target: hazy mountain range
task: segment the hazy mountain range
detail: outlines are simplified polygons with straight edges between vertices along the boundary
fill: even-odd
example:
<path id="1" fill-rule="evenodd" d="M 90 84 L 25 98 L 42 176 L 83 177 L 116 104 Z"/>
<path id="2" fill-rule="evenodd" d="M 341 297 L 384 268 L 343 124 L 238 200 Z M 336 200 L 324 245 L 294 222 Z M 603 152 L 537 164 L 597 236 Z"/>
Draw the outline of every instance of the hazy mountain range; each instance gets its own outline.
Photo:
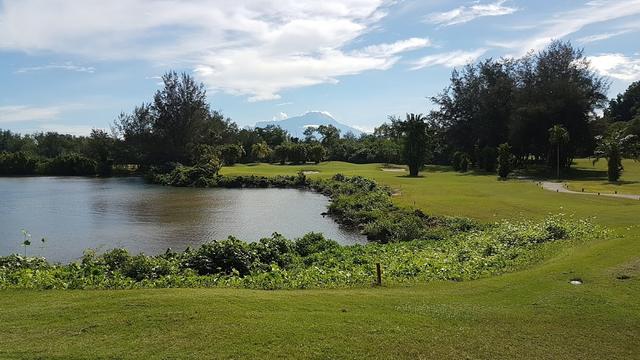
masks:
<path id="1" fill-rule="evenodd" d="M 332 125 L 339 129 L 342 137 L 349 132 L 350 132 L 357 136 L 361 135 L 362 131 L 348 125 L 338 122 L 332 115 L 327 112 L 321 111 L 310 111 L 300 116 L 291 117 L 281 120 L 263 121 L 255 123 L 255 127 L 265 127 L 269 125 L 277 125 L 286 130 L 293 136 L 301 138 L 304 137 L 303 133 L 306 128 L 310 126 L 328 125 Z"/>

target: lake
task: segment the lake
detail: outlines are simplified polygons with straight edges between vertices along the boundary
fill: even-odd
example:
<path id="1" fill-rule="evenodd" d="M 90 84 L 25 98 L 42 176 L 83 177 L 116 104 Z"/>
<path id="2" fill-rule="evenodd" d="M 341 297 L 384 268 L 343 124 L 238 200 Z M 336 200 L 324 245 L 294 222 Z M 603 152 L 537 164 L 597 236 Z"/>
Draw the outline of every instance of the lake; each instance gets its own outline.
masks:
<path id="1" fill-rule="evenodd" d="M 169 248 L 183 251 L 187 246 L 195 247 L 207 241 L 225 238 L 232 235 L 246 241 L 255 241 L 276 231 L 289 238 L 295 238 L 310 232 L 320 232 L 342 244 L 366 243 L 366 238 L 356 232 L 342 228 L 330 218 L 321 215 L 326 209 L 329 199 L 318 193 L 294 189 L 202 189 L 165 187 L 147 184 L 141 178 L 117 178 L 18 177 L 14 178 L 0 178 L 0 255 L 23 253 L 21 228 L 32 233 L 32 245 L 27 250 L 29 255 L 45 256 L 50 261 L 69 262 L 81 257 L 84 249 L 95 249 L 99 252 L 114 248 L 126 248 L 133 253 L 158 254 Z M 40 241 L 43 236 L 48 240 L 43 247 Z"/>

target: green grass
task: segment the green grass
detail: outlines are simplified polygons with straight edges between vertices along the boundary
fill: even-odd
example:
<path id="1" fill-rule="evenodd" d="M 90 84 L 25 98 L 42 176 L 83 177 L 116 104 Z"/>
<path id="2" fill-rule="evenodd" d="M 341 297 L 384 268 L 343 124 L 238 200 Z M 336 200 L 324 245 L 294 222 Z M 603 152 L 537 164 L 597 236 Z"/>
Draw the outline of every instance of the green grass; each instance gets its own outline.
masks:
<path id="1" fill-rule="evenodd" d="M 615 192 L 629 194 L 640 194 L 640 163 L 633 160 L 623 160 L 624 169 L 621 179 L 615 183 L 608 182 L 607 175 L 607 162 L 603 159 L 594 164 L 588 159 L 576 159 L 572 173 L 573 179 L 567 183 L 570 190 L 579 191 L 583 189 L 587 192 L 613 193 Z"/>
<path id="2" fill-rule="evenodd" d="M 389 358 L 573 359 L 578 358 L 624 359 L 637 358 L 640 351 L 640 276 L 640 201 L 559 194 L 543 190 L 526 181 L 498 182 L 494 175 L 459 174 L 432 167 L 419 178 L 408 178 L 399 173 L 380 171 L 381 165 L 355 165 L 343 163 L 325 163 L 315 166 L 240 165 L 223 169 L 223 174 L 293 174 L 302 169 L 320 171 L 315 176 L 329 176 L 336 172 L 373 178 L 398 190 L 401 194 L 393 199 L 399 204 L 421 208 L 429 213 L 468 216 L 487 221 L 500 218 L 541 218 L 551 212 L 573 213 L 580 217 L 596 216 L 596 222 L 610 226 L 615 234 L 604 240 L 559 248 L 558 253 L 524 271 L 468 282 L 435 282 L 405 287 L 290 291 L 257 291 L 230 289 L 175 289 L 108 291 L 7 291 L 0 293 L 0 358 L 51 358 L 55 359 L 98 358 Z M 638 164 L 626 164 L 628 174 L 640 172 Z M 581 278 L 585 284 L 578 286 L 567 284 L 571 278 Z"/>

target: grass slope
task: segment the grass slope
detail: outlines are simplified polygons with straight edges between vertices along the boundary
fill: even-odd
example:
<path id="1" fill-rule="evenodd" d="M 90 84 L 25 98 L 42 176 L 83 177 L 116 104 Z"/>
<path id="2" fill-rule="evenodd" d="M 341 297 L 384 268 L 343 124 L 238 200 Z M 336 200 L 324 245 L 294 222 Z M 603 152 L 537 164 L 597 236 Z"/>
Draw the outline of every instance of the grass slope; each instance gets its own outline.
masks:
<path id="1" fill-rule="evenodd" d="M 597 222 L 611 226 L 615 233 L 609 239 L 562 249 L 559 254 L 527 270 L 481 280 L 457 283 L 437 282 L 408 287 L 293 291 L 258 291 L 227 289 L 176 289 L 113 291 L 5 291 L 0 294 L 0 325 L 0 358 L 50 358 L 55 359 L 116 358 L 165 359 L 192 358 L 467 358 L 506 359 L 517 358 L 562 359 L 584 358 L 621 359 L 637 358 L 640 351 L 640 256 L 640 201 L 578 196 L 545 191 L 526 181 L 497 182 L 494 175 L 459 174 L 432 167 L 419 178 L 407 178 L 396 172 L 383 172 L 380 165 L 355 165 L 343 163 L 325 163 L 315 166 L 281 166 L 273 165 L 239 166 L 222 170 L 226 174 L 292 174 L 301 169 L 320 171 L 315 176 L 329 176 L 336 172 L 373 178 L 401 191 L 395 199 L 399 204 L 418 207 L 430 213 L 469 216 L 488 221 L 499 218 L 529 217 L 540 218 L 551 212 L 575 213 L 579 217 L 596 216 Z M 568 280 L 577 277 L 584 279 L 583 286 L 568 285 Z"/>

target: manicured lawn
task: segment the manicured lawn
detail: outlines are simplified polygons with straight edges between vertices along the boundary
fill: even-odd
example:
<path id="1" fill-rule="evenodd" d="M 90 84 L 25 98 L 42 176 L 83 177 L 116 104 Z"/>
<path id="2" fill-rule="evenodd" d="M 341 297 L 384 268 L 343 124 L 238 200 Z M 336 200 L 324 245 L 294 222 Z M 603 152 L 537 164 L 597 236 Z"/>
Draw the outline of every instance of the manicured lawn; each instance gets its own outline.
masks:
<path id="1" fill-rule="evenodd" d="M 373 178 L 401 192 L 395 199 L 399 205 L 414 206 L 430 213 L 468 216 L 487 221 L 502 218 L 540 218 L 549 213 L 563 212 L 581 217 L 596 217 L 596 222 L 610 226 L 614 231 L 608 239 L 564 248 L 552 258 L 523 271 L 470 282 L 437 282 L 408 287 L 289 291 L 258 291 L 227 289 L 176 289 L 109 291 L 0 291 L 0 358 L 47 358 L 60 359 L 105 358 L 175 359 L 180 358 L 390 358 L 427 359 L 450 358 L 621 359 L 640 358 L 640 201 L 559 194 L 540 189 L 534 183 L 523 181 L 498 182 L 494 175 L 459 174 L 432 167 L 419 178 L 407 178 L 402 173 L 380 171 L 381 165 L 355 165 L 343 163 L 325 163 L 304 166 L 240 165 L 223 169 L 223 174 L 294 174 L 300 169 L 320 171 L 315 176 L 330 176 L 336 172 Z M 584 285 L 569 285 L 568 280 L 581 277 Z M 625 175 L 640 171 L 629 164 Z"/>
<path id="2" fill-rule="evenodd" d="M 580 191 L 582 190 L 590 192 L 613 193 L 616 191 L 619 193 L 636 194 L 640 194 L 640 162 L 632 160 L 623 160 L 624 169 L 620 181 L 616 183 L 609 183 L 607 177 L 607 163 L 604 159 L 594 164 L 588 159 L 578 159 L 575 164 L 573 174 L 575 179 L 568 182 L 570 190 Z"/>

